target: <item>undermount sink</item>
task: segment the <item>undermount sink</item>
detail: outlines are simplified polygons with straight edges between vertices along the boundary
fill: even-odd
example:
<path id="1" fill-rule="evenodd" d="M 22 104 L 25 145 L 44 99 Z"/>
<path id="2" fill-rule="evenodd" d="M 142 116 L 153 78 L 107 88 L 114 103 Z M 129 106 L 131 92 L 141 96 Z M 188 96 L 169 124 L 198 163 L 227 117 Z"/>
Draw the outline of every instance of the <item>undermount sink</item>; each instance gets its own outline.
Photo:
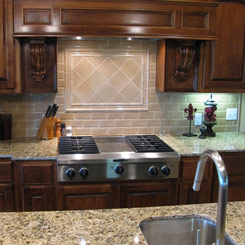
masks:
<path id="1" fill-rule="evenodd" d="M 214 245 L 216 241 L 216 223 L 210 219 L 202 216 L 192 215 L 191 216 L 163 217 L 150 218 L 142 221 L 139 226 L 148 244 L 149 245 Z M 225 245 L 234 245 L 238 244 L 231 239 L 227 233 L 225 235 Z"/>

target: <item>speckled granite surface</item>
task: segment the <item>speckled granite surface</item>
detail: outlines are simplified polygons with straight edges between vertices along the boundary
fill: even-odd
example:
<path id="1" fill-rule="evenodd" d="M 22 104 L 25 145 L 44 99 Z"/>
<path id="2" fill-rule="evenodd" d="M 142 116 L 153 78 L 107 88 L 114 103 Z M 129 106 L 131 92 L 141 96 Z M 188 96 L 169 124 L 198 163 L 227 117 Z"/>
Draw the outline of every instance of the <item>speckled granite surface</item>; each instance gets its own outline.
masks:
<path id="1" fill-rule="evenodd" d="M 46 244 L 58 244 L 69 245 L 74 244 L 85 245 L 140 245 L 147 244 L 143 236 L 139 227 L 139 223 L 143 220 L 150 217 L 187 215 L 192 214 L 202 215 L 216 220 L 216 204 L 201 204 L 199 205 L 171 206 L 164 207 L 142 208 L 102 210 L 75 211 L 49 212 L 33 212 L 11 213 L 1 213 L 0 218 L 0 244 L 6 245 L 33 244 L 37 245 Z M 228 203 L 227 212 L 226 232 L 239 244 L 245 244 L 245 202 Z"/>
<path id="2" fill-rule="evenodd" d="M 48 160 L 56 159 L 57 153 L 57 145 L 58 141 L 57 138 L 55 138 L 51 140 L 39 140 L 36 138 L 15 138 L 15 139 L 3 141 L 0 141 L 0 157 L 3 158 L 8 158 L 12 157 L 13 160 L 17 160 L 16 159 L 20 160 L 24 159 L 31 160 L 38 160 L 43 159 Z"/>
<path id="3" fill-rule="evenodd" d="M 209 149 L 213 150 L 222 151 L 244 151 L 245 153 L 245 133 L 232 133 L 228 132 L 230 133 L 216 133 L 216 137 L 208 137 L 204 139 L 200 139 L 196 137 L 176 136 L 167 134 L 163 136 L 159 135 L 160 137 L 176 151 L 181 155 L 198 155 L 204 151 Z"/>
<path id="4" fill-rule="evenodd" d="M 198 137 L 194 137 L 176 136 L 168 134 L 164 135 L 159 135 L 162 139 L 174 149 L 181 155 L 198 155 L 207 149 L 211 149 L 221 151 L 245 151 L 245 133 L 217 133 L 215 137 L 208 138 L 204 139 L 199 139 Z M 58 141 L 56 137 L 52 140 L 39 140 L 35 138 L 16 138 L 11 140 L 5 141 L 0 141 L 0 158 L 11 157 L 11 155 L 13 159 L 25 159 L 29 160 L 42 159 L 56 159 L 57 153 L 57 145 Z"/>

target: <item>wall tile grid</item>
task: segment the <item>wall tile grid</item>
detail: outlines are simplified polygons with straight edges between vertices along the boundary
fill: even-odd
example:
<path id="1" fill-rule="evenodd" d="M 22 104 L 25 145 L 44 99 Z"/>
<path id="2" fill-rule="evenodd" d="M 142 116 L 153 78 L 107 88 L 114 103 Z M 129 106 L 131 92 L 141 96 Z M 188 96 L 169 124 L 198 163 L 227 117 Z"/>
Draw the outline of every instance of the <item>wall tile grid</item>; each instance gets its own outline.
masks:
<path id="1" fill-rule="evenodd" d="M 189 123 L 186 118 L 184 110 L 191 102 L 200 114 L 204 112 L 204 106 L 203 102 L 209 98 L 209 94 L 185 93 L 160 93 L 155 91 L 156 67 L 156 41 L 145 40 L 137 41 L 129 41 L 118 39 L 112 40 L 59 40 L 58 45 L 58 92 L 55 94 L 43 94 L 31 93 L 20 95 L 0 95 L 0 112 L 11 112 L 13 116 L 13 137 L 26 137 L 35 136 L 41 120 L 42 115 L 45 113 L 48 104 L 56 103 L 60 106 L 57 116 L 68 126 L 72 126 L 74 135 L 114 135 L 137 134 L 155 134 L 161 132 L 180 134 L 187 132 Z M 217 119 L 217 124 L 213 129 L 217 132 L 237 132 L 239 121 L 225 121 L 226 108 L 240 108 L 240 94 L 228 94 L 213 94 L 213 98 L 218 102 Z M 128 72 L 113 64 L 113 69 L 109 66 L 100 69 L 91 61 L 96 56 L 95 62 L 102 57 L 103 63 L 109 57 L 116 57 L 120 51 L 124 53 L 117 62 L 121 59 L 123 63 L 128 58 L 126 54 L 135 55 L 132 61 L 127 60 L 129 73 L 133 71 L 131 78 Z M 110 81 L 110 77 L 101 82 L 101 73 L 106 79 L 105 73 L 109 73 L 114 69 L 117 74 L 113 88 L 114 93 L 110 92 L 104 88 L 104 91 L 95 86 L 97 77 L 100 88 L 108 85 Z M 84 86 L 84 90 L 80 88 L 79 81 L 84 85 L 89 85 L 89 76 L 84 76 L 87 71 L 80 72 L 86 66 L 82 66 L 89 60 L 90 73 L 95 75 L 92 80 L 93 85 L 89 90 L 89 97 Z M 65 64 L 65 61 L 70 61 L 71 54 L 77 54 L 75 65 L 79 78 L 75 81 L 76 87 L 73 83 L 69 83 L 75 75 L 71 76 L 72 70 L 74 73 L 74 67 L 69 63 Z M 78 98 L 71 100 L 72 95 L 72 91 L 77 94 Z M 199 127 L 193 126 L 193 132 L 199 132 Z M 133 96 L 125 97 L 133 91 Z M 125 85 L 123 77 L 128 81 Z M 119 93 L 124 99 L 119 99 Z M 86 54 L 86 57 L 81 56 L 82 53 Z M 81 70 L 77 69 L 80 63 Z M 134 95 L 136 90 L 139 95 Z M 148 63 L 146 62 L 148 53 Z M 81 63 L 82 59 L 85 63 Z M 113 96 L 113 100 L 109 99 Z M 91 99 L 96 94 L 93 99 Z"/>

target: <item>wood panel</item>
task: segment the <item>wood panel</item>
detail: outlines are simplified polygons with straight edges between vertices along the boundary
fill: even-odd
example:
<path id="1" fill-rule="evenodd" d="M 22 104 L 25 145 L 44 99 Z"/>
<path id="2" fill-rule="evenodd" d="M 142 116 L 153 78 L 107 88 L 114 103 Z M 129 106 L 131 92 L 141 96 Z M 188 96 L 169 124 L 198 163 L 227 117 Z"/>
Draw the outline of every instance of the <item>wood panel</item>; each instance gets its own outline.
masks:
<path id="1" fill-rule="evenodd" d="M 0 0 L 0 93 L 4 92 L 8 92 L 3 89 L 5 89 L 14 89 L 16 85 L 15 82 L 15 44 L 14 40 L 12 36 L 13 32 L 13 16 L 12 9 L 13 7 L 12 0 L 8 1 L 4 0 Z M 9 93 L 13 91 L 9 90 Z"/>
<path id="2" fill-rule="evenodd" d="M 176 190 L 177 186 L 175 182 L 176 181 L 163 181 L 165 182 L 157 183 L 141 183 L 122 185 L 121 188 L 121 207 L 131 208 L 134 207 L 140 207 L 157 206 L 172 205 L 176 204 Z"/>
<path id="3" fill-rule="evenodd" d="M 23 14 L 24 18 L 23 23 L 25 25 L 38 25 L 36 24 L 43 25 L 51 25 L 51 9 L 24 9 Z"/>
<path id="4" fill-rule="evenodd" d="M 151 1 L 143 0 L 139 1 L 135 0 L 131 1 L 98 1 L 94 0 L 90 1 L 82 1 L 76 0 L 72 1 L 58 0 L 48 1 L 50 0 L 35 1 L 35 5 L 32 0 L 15 0 L 14 11 L 14 31 L 16 36 L 31 35 L 78 36 L 78 35 L 87 36 L 133 36 L 140 37 L 144 36 L 167 37 L 171 36 L 174 37 L 206 39 L 213 39 L 215 35 L 215 19 L 217 3 L 210 1 L 202 1 L 201 3 L 196 1 L 183 3 L 183 1 L 178 2 L 162 1 L 157 0 Z M 40 10 L 49 9 L 51 13 L 51 23 L 47 25 L 49 16 L 46 11 L 42 17 Z M 26 21 L 24 10 L 30 14 L 30 21 Z"/>
<path id="5" fill-rule="evenodd" d="M 161 41 L 158 41 L 157 46 L 157 76 L 156 81 L 157 85 L 157 89 L 162 92 L 193 92 L 197 91 L 198 76 L 199 64 L 199 42 L 192 41 L 176 40 L 166 40 L 165 43 Z M 180 64 L 186 64 L 190 61 L 190 65 L 186 66 L 186 69 L 183 69 L 183 67 L 179 67 Z M 182 74 L 187 77 L 183 79 L 177 75 L 177 73 Z M 193 61 L 189 54 L 195 55 L 194 56 Z M 182 52 L 180 54 L 180 48 Z M 188 53 L 188 55 L 184 55 Z M 166 45 L 166 47 L 163 46 Z M 182 58 L 183 62 L 181 60 Z"/>
<path id="6" fill-rule="evenodd" d="M 23 92 L 57 92 L 57 57 L 56 42 L 56 38 L 32 39 L 26 38 L 22 38 L 22 74 Z M 37 49 L 33 51 L 32 48 Z M 40 47 L 37 46 L 40 45 Z"/>
<path id="7" fill-rule="evenodd" d="M 55 210 L 55 198 L 54 191 L 53 187 L 49 186 L 23 186 L 22 189 L 22 203 L 23 201 L 22 211 L 46 211 Z"/>
<path id="8" fill-rule="evenodd" d="M 202 181 L 200 190 L 198 192 L 194 191 L 192 187 L 194 182 L 193 180 L 189 181 L 185 181 L 185 180 L 180 182 L 179 191 L 179 200 L 178 204 L 182 205 L 187 204 L 188 204 L 209 203 L 210 201 L 211 194 L 211 190 L 209 182 L 205 181 Z"/>
<path id="9" fill-rule="evenodd" d="M 0 160 L 0 183 L 12 182 L 13 181 L 12 166 L 12 161 L 10 160 L 2 160 L 4 159 Z"/>
<path id="10" fill-rule="evenodd" d="M 179 187 L 178 204 L 189 204 L 206 203 L 210 202 L 211 198 L 212 175 L 213 169 L 213 163 L 209 160 L 207 161 L 203 176 L 203 180 L 202 181 L 200 190 L 197 192 L 193 191 L 193 188 L 192 188 L 195 176 L 197 165 L 199 159 L 199 155 L 198 157 L 182 157 L 181 159 L 180 168 Z"/>
<path id="11" fill-rule="evenodd" d="M 76 186 L 69 186 L 57 187 L 57 206 L 58 210 L 75 210 L 96 209 L 100 209 L 115 208 L 119 207 L 119 192 L 117 187 L 108 184 L 86 185 L 82 185 Z"/>
<path id="12" fill-rule="evenodd" d="M 203 59 L 203 73 L 202 82 L 199 87 L 199 91 L 209 91 L 216 92 L 214 91 L 226 92 L 230 91 L 239 92 L 245 90 L 245 41 L 245 3 L 220 3 L 217 12 L 216 31 L 220 39 L 216 41 L 204 43 L 202 47 Z"/>
<path id="13" fill-rule="evenodd" d="M 9 212 L 14 211 L 14 195 L 13 188 L 11 184 L 0 184 L 0 212 Z"/>

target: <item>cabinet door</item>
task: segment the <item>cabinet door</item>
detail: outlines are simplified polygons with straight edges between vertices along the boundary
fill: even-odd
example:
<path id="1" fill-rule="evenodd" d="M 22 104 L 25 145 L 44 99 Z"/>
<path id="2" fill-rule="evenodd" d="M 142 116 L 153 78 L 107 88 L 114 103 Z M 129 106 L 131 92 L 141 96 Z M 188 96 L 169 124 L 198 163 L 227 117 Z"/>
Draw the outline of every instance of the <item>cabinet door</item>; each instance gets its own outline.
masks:
<path id="1" fill-rule="evenodd" d="M 0 184 L 0 212 L 4 212 L 5 211 L 7 212 L 14 211 L 14 201 L 13 192 L 13 188 L 11 184 Z"/>
<path id="2" fill-rule="evenodd" d="M 221 92 L 230 91 L 244 91 L 245 87 L 245 68 L 244 64 L 245 52 L 245 46 L 244 42 L 245 38 L 245 3 L 220 3 L 217 12 L 216 30 L 217 34 L 220 38 L 219 40 L 211 42 L 207 42 L 203 49 L 204 65 L 203 81 L 199 88 L 199 91 L 210 91 L 214 92 L 217 91 Z"/>
<path id="3" fill-rule="evenodd" d="M 188 204 L 203 203 L 210 202 L 211 193 L 212 177 L 213 164 L 209 160 L 206 164 L 206 165 L 200 190 L 197 192 L 193 191 L 192 186 L 194 181 L 197 164 L 199 157 L 182 157 L 180 167 L 180 171 L 179 192 L 179 197 L 178 195 L 179 204 Z"/>
<path id="4" fill-rule="evenodd" d="M 107 184 L 98 184 L 96 185 L 90 185 L 68 186 L 62 186 L 57 188 L 57 206 L 58 210 L 75 210 L 96 209 L 118 208 L 119 192 L 117 187 Z"/>
<path id="5" fill-rule="evenodd" d="M 221 153 L 221 155 L 225 164 L 227 170 L 228 176 L 228 201 L 245 201 L 245 154 L 243 153 Z M 212 202 L 217 202 L 218 198 L 218 189 L 219 185 L 217 173 L 216 169 L 214 169 L 213 179 L 212 196 Z"/>
<path id="6" fill-rule="evenodd" d="M 129 208 L 134 207 L 142 207 L 157 206 L 172 205 L 176 204 L 176 186 L 177 186 L 175 181 L 165 181 L 167 182 L 151 183 L 140 183 L 123 185 L 121 188 L 121 207 Z"/>
<path id="7" fill-rule="evenodd" d="M 190 204 L 205 203 L 209 203 L 210 201 L 210 195 L 211 191 L 210 190 L 210 186 L 207 181 L 204 181 L 202 182 L 200 190 L 197 192 L 194 191 L 192 187 L 193 185 L 193 180 L 189 181 L 180 181 L 179 190 L 179 203 L 180 205 L 185 204 Z"/>
<path id="8" fill-rule="evenodd" d="M 0 0 L 0 92 L 5 92 L 8 90 L 6 89 L 11 89 L 15 88 L 15 79 L 14 75 L 15 71 L 15 56 L 14 58 L 15 52 L 14 54 L 15 50 L 14 40 L 12 36 L 13 32 L 13 11 L 12 0 Z"/>
<path id="9" fill-rule="evenodd" d="M 56 161 L 17 161 L 15 170 L 16 182 L 16 196 L 17 198 L 16 203 L 16 207 L 18 211 L 44 211 L 55 210 L 55 193 L 56 165 Z"/>
<path id="10" fill-rule="evenodd" d="M 46 211 L 55 210 L 54 190 L 52 187 L 46 186 L 23 186 L 22 189 L 22 205 L 23 203 L 22 211 Z"/>

